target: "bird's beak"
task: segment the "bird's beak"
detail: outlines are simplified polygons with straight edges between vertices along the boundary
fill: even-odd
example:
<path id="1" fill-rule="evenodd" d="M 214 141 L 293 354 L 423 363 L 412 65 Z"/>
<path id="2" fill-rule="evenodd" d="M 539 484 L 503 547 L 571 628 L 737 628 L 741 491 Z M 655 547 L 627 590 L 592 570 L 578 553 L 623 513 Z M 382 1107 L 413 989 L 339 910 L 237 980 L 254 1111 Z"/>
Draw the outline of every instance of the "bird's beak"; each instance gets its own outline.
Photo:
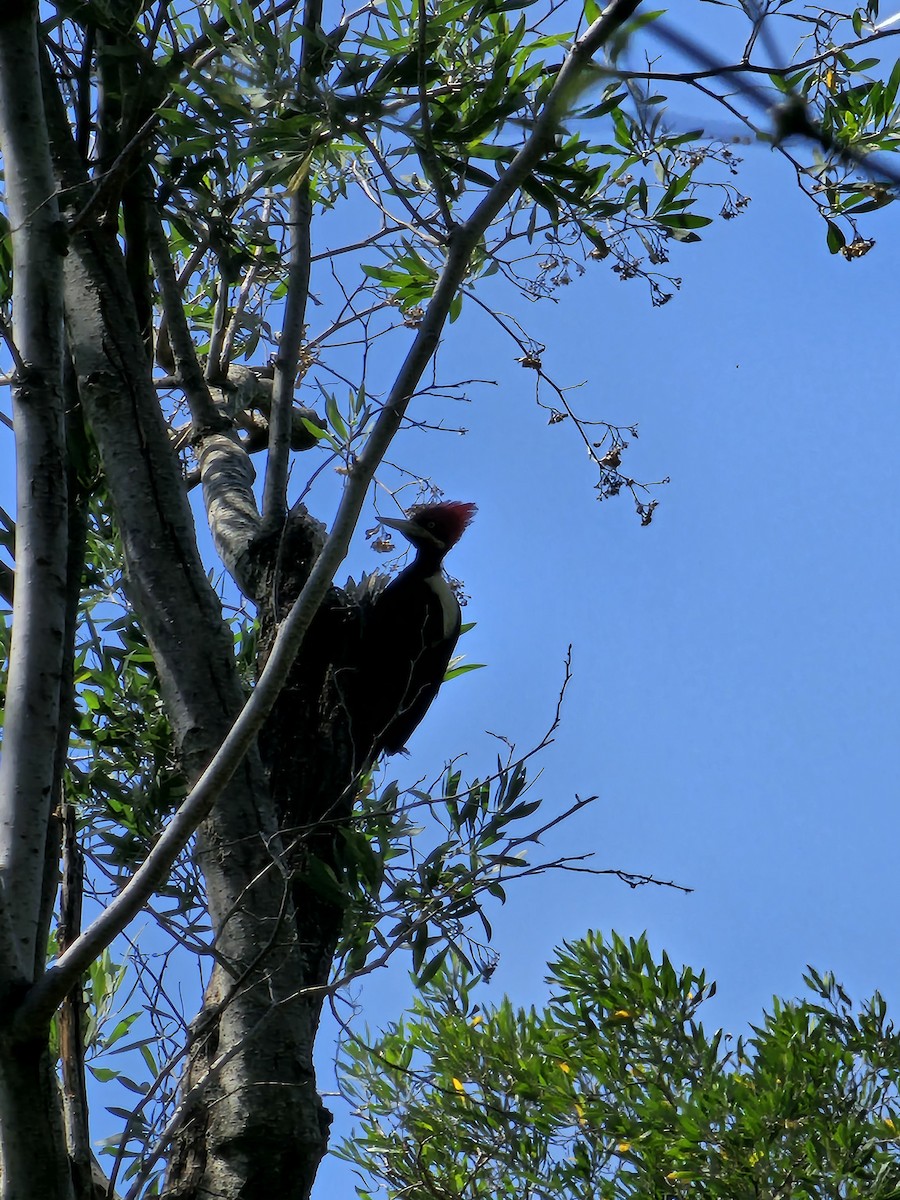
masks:
<path id="1" fill-rule="evenodd" d="M 417 549 L 423 546 L 431 545 L 441 548 L 443 543 L 432 533 L 417 522 L 408 518 L 382 518 L 380 523 L 399 532 Z"/>
<path id="2" fill-rule="evenodd" d="M 410 520 L 406 518 L 381 518 L 381 524 L 398 531 L 411 540 L 411 533 L 418 532 L 418 527 Z"/>

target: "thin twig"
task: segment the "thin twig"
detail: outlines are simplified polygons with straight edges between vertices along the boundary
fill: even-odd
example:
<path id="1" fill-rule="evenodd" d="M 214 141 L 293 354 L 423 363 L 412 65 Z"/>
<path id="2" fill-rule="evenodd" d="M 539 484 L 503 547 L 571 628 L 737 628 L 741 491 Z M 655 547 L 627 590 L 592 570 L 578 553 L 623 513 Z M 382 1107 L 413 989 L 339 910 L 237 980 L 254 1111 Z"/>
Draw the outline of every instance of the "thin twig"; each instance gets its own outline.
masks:
<path id="1" fill-rule="evenodd" d="M 733 75 L 756 74 L 767 77 L 776 76 L 782 78 L 817 65 L 834 58 L 836 47 L 831 47 L 806 59 L 784 65 L 754 64 L 742 59 L 739 63 L 727 64 L 717 64 L 713 58 L 687 38 L 681 39 L 679 34 L 679 49 L 711 64 L 700 70 L 680 72 L 644 71 L 625 69 L 604 65 L 600 70 L 612 78 L 624 81 L 633 80 L 659 81 L 691 84 L 697 81 Z M 840 52 L 848 52 L 861 47 L 866 47 L 883 38 L 900 35 L 900 29 L 880 29 L 871 34 L 840 46 Z M 765 93 L 755 88 L 754 97 L 762 104 L 766 101 Z M 661 35 L 663 40 L 672 41 L 672 32 L 667 25 Z M 661 31 L 658 21 L 652 28 L 655 33 Z"/>
<path id="2" fill-rule="evenodd" d="M 407 197 L 402 186 L 395 176 L 386 159 L 364 129 L 360 128 L 355 131 L 360 140 L 364 143 L 372 158 L 391 187 L 393 196 L 400 202 L 410 215 L 413 223 L 409 224 L 402 221 L 388 210 L 380 199 L 372 195 L 367 186 L 368 182 L 354 166 L 354 172 L 362 189 L 383 214 L 400 227 L 409 229 L 425 240 L 429 240 L 422 231 L 426 231 L 436 245 L 442 244 L 445 236 L 442 231 L 424 216 Z"/>
<path id="3" fill-rule="evenodd" d="M 425 0 L 418 0 L 417 66 L 420 118 L 422 133 L 422 142 L 421 151 L 423 164 L 427 166 L 438 207 L 448 233 L 456 224 L 443 188 L 441 167 L 435 149 L 432 133 L 427 85 L 427 12 Z"/>

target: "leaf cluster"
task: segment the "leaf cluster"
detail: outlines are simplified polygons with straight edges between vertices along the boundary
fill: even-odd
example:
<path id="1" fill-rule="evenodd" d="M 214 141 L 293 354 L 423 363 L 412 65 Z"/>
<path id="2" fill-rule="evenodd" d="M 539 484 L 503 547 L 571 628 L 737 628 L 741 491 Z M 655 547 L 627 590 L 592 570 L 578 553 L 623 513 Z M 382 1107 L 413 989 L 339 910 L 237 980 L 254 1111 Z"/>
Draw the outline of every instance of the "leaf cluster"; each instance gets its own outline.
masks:
<path id="1" fill-rule="evenodd" d="M 365 1198 L 378 1180 L 388 1197 L 416 1193 L 464 1198 L 513 1196 L 661 1200 L 690 1195 L 735 1200 L 892 1197 L 900 1186 L 900 1040 L 878 993 L 857 1009 L 831 975 L 808 971 L 806 999 L 776 1001 L 748 1037 L 705 1030 L 699 1013 L 716 992 L 704 974 L 652 956 L 646 939 L 592 934 L 563 946 L 549 966 L 550 1001 L 542 1010 L 515 1009 L 508 999 L 483 1008 L 472 1001 L 473 982 L 463 969 L 438 975 L 408 1014 L 374 1041 L 351 1037 L 344 1047 L 340 1073 L 345 1094 L 357 1107 L 358 1129 L 340 1152 L 363 1173 Z"/>
<path id="2" fill-rule="evenodd" d="M 535 863 L 527 853 L 545 832 L 591 801 L 584 800 L 540 823 L 537 817 L 543 800 L 526 798 L 530 785 L 523 759 L 508 761 L 499 761 L 494 775 L 464 784 L 460 770 L 451 765 L 433 790 L 413 787 L 401 792 L 396 782 L 368 790 L 352 823 L 339 831 L 338 864 L 334 872 L 320 863 L 311 883 L 346 910 L 339 975 L 372 969 L 402 948 L 410 950 L 413 972 L 423 986 L 450 961 L 463 963 L 468 971 L 490 975 L 494 961 L 487 948 L 493 931 L 484 907 L 492 901 L 506 902 L 506 885 L 512 879 L 566 866 L 570 859 Z"/>
<path id="3" fill-rule="evenodd" d="M 116 871 L 132 866 L 142 858 L 163 821 L 185 797 L 185 782 L 175 754 L 171 728 L 161 699 L 159 678 L 145 634 L 130 607 L 123 586 L 121 546 L 103 495 L 93 497 L 88 525 L 85 574 L 74 662 L 75 719 L 65 782 L 67 801 L 75 804 L 82 822 L 91 828 L 95 842 L 92 855 Z"/>

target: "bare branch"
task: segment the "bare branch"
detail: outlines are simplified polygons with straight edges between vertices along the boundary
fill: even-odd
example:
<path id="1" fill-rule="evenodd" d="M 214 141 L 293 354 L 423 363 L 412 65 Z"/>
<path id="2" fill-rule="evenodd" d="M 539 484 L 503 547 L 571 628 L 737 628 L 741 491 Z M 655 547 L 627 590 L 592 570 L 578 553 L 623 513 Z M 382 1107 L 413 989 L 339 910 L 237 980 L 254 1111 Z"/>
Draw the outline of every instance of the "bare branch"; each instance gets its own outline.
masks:
<path id="1" fill-rule="evenodd" d="M 175 363 L 177 380 L 184 390 L 190 408 L 195 433 L 229 428 L 229 423 L 215 405 L 198 359 L 195 345 L 191 336 L 162 223 L 156 213 L 148 212 L 148 238 L 154 267 L 165 311 L 167 332 Z"/>
<path id="2" fill-rule="evenodd" d="M 300 346 L 303 338 L 310 279 L 312 201 L 310 183 L 311 151 L 301 170 L 302 178 L 294 182 L 290 200 L 290 258 L 287 295 L 276 361 L 271 413 L 269 419 L 269 445 L 262 506 L 264 530 L 270 532 L 281 528 L 287 512 L 287 487 L 291 440 L 291 412 L 298 367 Z M 322 0 L 306 0 L 303 23 L 305 30 L 301 55 L 298 97 L 301 110 L 309 110 L 313 82 L 322 55 L 313 40 L 322 26 Z"/>
<path id="3" fill-rule="evenodd" d="M 425 218 L 406 196 L 406 190 L 396 178 L 390 166 L 372 138 L 361 127 L 354 132 L 365 145 L 382 174 L 391 186 L 394 196 L 408 212 L 412 223 L 405 222 L 387 209 L 371 180 L 365 178 L 360 168 L 354 164 L 353 170 L 361 189 L 387 220 L 391 221 L 399 227 L 408 229 L 424 240 L 431 240 L 437 246 L 444 240 L 441 231 Z"/>

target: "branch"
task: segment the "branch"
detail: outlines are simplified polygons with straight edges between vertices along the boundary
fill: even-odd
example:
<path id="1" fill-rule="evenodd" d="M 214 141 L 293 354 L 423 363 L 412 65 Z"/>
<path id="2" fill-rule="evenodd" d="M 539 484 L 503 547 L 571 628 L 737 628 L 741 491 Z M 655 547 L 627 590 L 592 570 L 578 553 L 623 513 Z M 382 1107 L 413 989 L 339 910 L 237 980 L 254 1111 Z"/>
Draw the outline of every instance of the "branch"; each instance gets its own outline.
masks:
<path id="1" fill-rule="evenodd" d="M 438 246 L 445 240 L 440 229 L 432 224 L 411 202 L 405 194 L 405 190 L 392 171 L 390 166 L 366 131 L 361 126 L 354 129 L 355 134 L 366 147 L 382 174 L 388 181 L 391 186 L 393 195 L 409 213 L 412 219 L 412 224 L 403 221 L 390 212 L 382 202 L 377 184 L 367 179 L 358 166 L 351 168 L 362 191 L 381 213 L 384 218 L 391 221 L 400 228 L 407 228 L 425 241 L 432 241 Z"/>
<path id="2" fill-rule="evenodd" d="M 85 968 L 142 909 L 240 764 L 277 700 L 312 620 L 347 553 L 371 481 L 401 423 L 416 386 L 434 354 L 452 302 L 464 278 L 473 249 L 491 221 L 536 164 L 551 138 L 569 87 L 588 60 L 635 10 L 640 0 L 614 0 L 606 11 L 573 46 L 561 67 L 545 108 L 528 141 L 466 224 L 452 235 L 442 273 L 406 358 L 364 448 L 352 469 L 330 534 L 298 598 L 278 631 L 267 664 L 252 694 L 212 760 L 143 863 L 121 893 L 31 990 L 17 1013 L 17 1027 L 29 1027 L 49 1015 Z"/>
<path id="3" fill-rule="evenodd" d="M 356 242 L 343 245 L 333 249 L 329 248 L 318 254 L 311 255 L 311 263 L 325 260 L 329 262 L 340 255 L 350 253 L 376 245 L 383 238 L 397 233 L 403 226 L 397 225 L 392 227 L 385 224 L 382 229 L 371 235 Z"/>
<path id="4" fill-rule="evenodd" d="M 80 980 L 66 998 L 59 1013 L 59 1033 L 63 1112 L 66 1129 L 66 1139 L 73 1167 L 83 1177 L 90 1174 L 90 1143 L 85 1072 L 85 1010 L 82 987 Z M 63 950 L 77 937 L 81 927 L 84 877 L 84 858 L 77 840 L 75 807 L 70 804 L 65 807 L 65 834 L 58 937 L 60 946 Z"/>
<path id="5" fill-rule="evenodd" d="M 154 269 L 159 287 L 166 321 L 167 336 L 175 362 L 175 377 L 182 387 L 190 409 L 195 432 L 227 429 L 231 426 L 215 405 L 199 362 L 184 310 L 182 293 L 175 272 L 161 221 L 157 215 L 148 211 L 148 238 Z"/>
<path id="6" fill-rule="evenodd" d="M 261 525 L 253 491 L 255 471 L 249 458 L 234 434 L 213 434 L 204 438 L 198 452 L 200 474 L 207 517 L 215 548 L 223 564 L 244 594 L 253 597 L 257 595 L 257 584 L 252 571 L 248 571 L 248 552 L 259 534 Z"/>
<path id="7" fill-rule="evenodd" d="M 15 578 L 15 570 L 7 564 L 0 561 L 0 599 L 5 605 L 12 606 L 14 600 Z"/>
<path id="8" fill-rule="evenodd" d="M 773 105 L 770 96 L 757 83 L 738 77 L 734 80 L 738 89 L 757 103 L 772 116 L 774 124 L 773 143 L 779 148 L 782 141 L 792 136 L 808 138 L 842 161 L 872 177 L 880 177 L 895 185 L 900 185 L 900 172 L 859 153 L 852 148 L 839 142 L 822 127 L 810 119 L 805 100 L 798 94 L 788 96 L 786 102 Z M 704 64 L 707 72 L 711 75 L 750 70 L 749 66 L 731 67 L 718 63 L 713 55 L 675 29 L 659 21 L 653 30 L 660 39 L 681 52 Z M 876 36 L 888 36 L 886 31 Z"/>
<path id="9" fill-rule="evenodd" d="M 744 60 L 737 63 L 717 64 L 712 57 L 685 38 L 682 46 L 684 52 L 711 64 L 702 70 L 678 72 L 642 71 L 614 68 L 605 69 L 610 76 L 625 81 L 633 80 L 655 82 L 663 81 L 690 84 L 699 81 L 737 74 L 758 74 L 766 77 L 777 76 L 781 78 L 817 65 L 834 58 L 837 48 L 832 46 L 825 50 L 800 61 L 781 65 L 754 64 Z M 839 49 L 843 54 L 869 45 L 884 38 L 900 35 L 900 29 L 890 29 L 879 27 L 874 33 L 841 45 Z M 761 104 L 765 95 L 761 90 L 754 90 L 754 96 Z M 672 40 L 668 30 L 665 26 L 662 35 L 663 40 Z M 659 25 L 654 25 L 654 32 L 659 32 Z"/>
<path id="10" fill-rule="evenodd" d="M 455 223 L 444 190 L 440 164 L 434 146 L 430 117 L 426 75 L 427 63 L 427 13 L 425 0 L 418 0 L 417 75 L 423 143 L 422 158 L 432 176 L 431 180 L 439 210 L 448 231 L 452 229 Z"/>
<path id="11" fill-rule="evenodd" d="M 293 189 L 290 202 L 291 245 L 287 295 L 275 369 L 271 414 L 269 420 L 269 446 L 262 507 L 264 531 L 274 531 L 282 527 L 287 511 L 287 485 L 290 454 L 291 412 L 299 359 L 299 349 L 303 337 L 310 278 L 312 201 L 309 176 L 312 161 L 307 156 L 301 169 L 302 178 Z M 312 42 L 321 26 L 323 0 L 306 0 L 303 22 L 304 32 L 298 92 L 301 111 L 309 112 L 314 73 L 321 67 L 321 52 Z"/>

